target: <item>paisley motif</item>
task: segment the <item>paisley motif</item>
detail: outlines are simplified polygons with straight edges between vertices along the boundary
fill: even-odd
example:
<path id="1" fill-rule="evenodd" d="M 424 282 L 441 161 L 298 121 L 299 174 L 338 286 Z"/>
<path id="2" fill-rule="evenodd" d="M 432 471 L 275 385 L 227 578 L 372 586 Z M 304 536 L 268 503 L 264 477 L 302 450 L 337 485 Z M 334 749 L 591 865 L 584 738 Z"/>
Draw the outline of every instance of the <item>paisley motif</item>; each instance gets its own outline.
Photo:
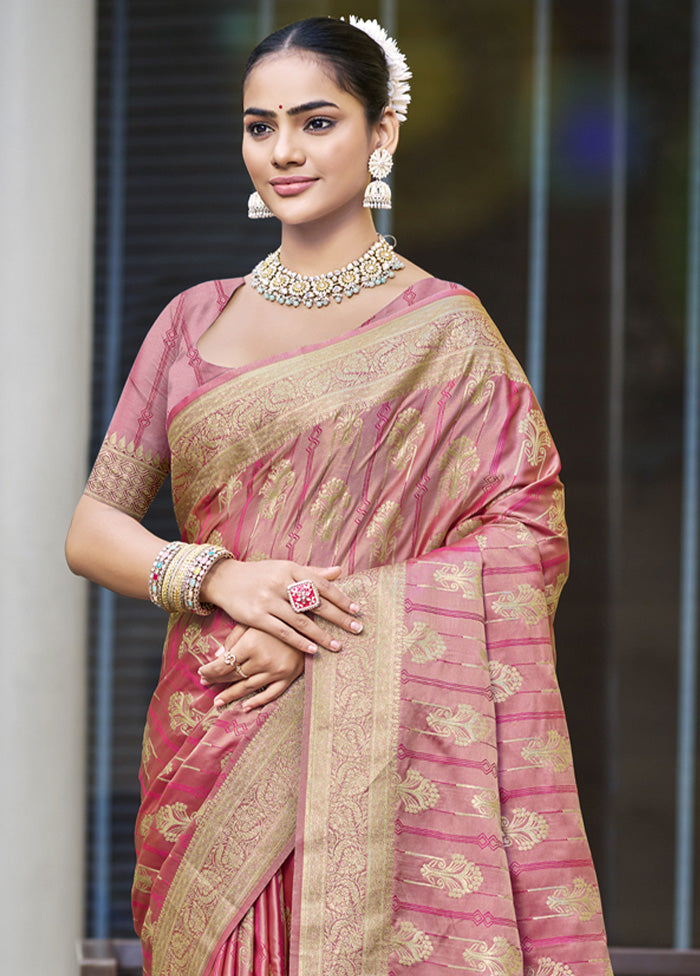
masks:
<path id="1" fill-rule="evenodd" d="M 404 779 L 399 781 L 397 785 L 397 793 L 407 813 L 417 813 L 435 807 L 439 799 L 439 792 L 435 784 L 425 777 L 416 768 L 409 768 Z"/>
<path id="2" fill-rule="evenodd" d="M 421 875 L 431 884 L 438 888 L 445 890 L 450 898 L 459 898 L 477 891 L 483 883 L 483 875 L 480 868 L 461 854 L 456 854 L 451 856 L 449 863 L 443 858 L 438 857 L 424 863 L 421 868 Z"/>
<path id="3" fill-rule="evenodd" d="M 562 886 L 558 888 L 547 899 L 547 906 L 560 915 L 575 915 L 582 921 L 588 921 L 595 917 L 600 912 L 598 893 L 594 886 L 580 877 L 575 879 L 572 886 Z"/>
<path id="4" fill-rule="evenodd" d="M 468 967 L 478 972 L 488 974 L 488 976 L 518 976 L 522 971 L 522 954 L 520 949 L 501 936 L 497 936 L 490 945 L 486 941 L 476 940 L 469 940 L 468 946 L 463 953 L 463 957 Z"/>
<path id="5" fill-rule="evenodd" d="M 490 726 L 488 720 L 467 703 L 462 703 L 455 706 L 441 706 L 433 708 L 427 715 L 427 724 L 434 733 L 443 738 L 453 738 L 458 746 L 466 746 L 484 739 L 488 736 Z"/>
<path id="6" fill-rule="evenodd" d="M 556 772 L 563 772 L 572 766 L 571 751 L 568 741 L 556 729 L 550 729 L 545 737 L 534 737 L 530 739 L 522 750 L 522 757 L 533 766 L 549 767 Z"/>
<path id="7" fill-rule="evenodd" d="M 433 951 L 433 945 L 429 936 L 420 930 L 410 921 L 404 920 L 393 928 L 391 940 L 391 947 L 401 965 L 410 966 L 428 959 Z"/>

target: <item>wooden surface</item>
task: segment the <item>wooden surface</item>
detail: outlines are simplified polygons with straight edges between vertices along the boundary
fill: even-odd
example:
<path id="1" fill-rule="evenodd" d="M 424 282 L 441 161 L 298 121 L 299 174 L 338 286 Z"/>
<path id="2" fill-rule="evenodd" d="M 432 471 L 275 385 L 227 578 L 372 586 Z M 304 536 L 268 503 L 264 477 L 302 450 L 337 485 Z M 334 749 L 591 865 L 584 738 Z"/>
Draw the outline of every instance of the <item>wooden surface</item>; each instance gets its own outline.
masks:
<path id="1" fill-rule="evenodd" d="M 700 950 L 645 949 L 641 948 L 610 948 L 614 976 L 700 976 Z"/>

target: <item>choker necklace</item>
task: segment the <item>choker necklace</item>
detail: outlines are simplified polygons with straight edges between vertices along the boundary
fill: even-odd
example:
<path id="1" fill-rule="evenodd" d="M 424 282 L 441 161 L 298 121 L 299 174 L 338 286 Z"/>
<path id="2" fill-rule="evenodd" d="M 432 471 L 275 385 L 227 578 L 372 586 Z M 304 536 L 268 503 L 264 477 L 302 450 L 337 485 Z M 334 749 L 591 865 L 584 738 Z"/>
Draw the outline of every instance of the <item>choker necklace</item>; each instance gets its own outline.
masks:
<path id="1" fill-rule="evenodd" d="M 395 276 L 395 272 L 405 267 L 394 253 L 393 247 L 384 237 L 380 237 L 363 255 L 341 269 L 319 275 L 302 275 L 287 268 L 280 262 L 280 249 L 276 250 L 255 266 L 251 274 L 251 284 L 266 300 L 284 305 L 310 308 L 314 305 L 321 307 L 327 306 L 333 301 L 340 303 L 344 297 L 350 298 L 359 293 L 362 288 L 370 288 L 382 285 Z"/>

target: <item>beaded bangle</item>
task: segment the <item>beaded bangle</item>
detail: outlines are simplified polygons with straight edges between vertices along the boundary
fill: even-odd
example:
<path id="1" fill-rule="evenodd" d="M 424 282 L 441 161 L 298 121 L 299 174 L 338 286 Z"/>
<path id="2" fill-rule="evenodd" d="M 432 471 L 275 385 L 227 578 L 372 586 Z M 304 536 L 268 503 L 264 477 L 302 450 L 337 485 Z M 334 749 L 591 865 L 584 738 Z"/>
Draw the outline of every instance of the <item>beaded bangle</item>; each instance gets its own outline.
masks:
<path id="1" fill-rule="evenodd" d="M 188 576 L 184 602 L 191 612 L 202 615 L 212 612 L 215 608 L 213 604 L 208 603 L 200 604 L 200 590 L 205 577 L 215 564 L 224 559 L 233 558 L 232 554 L 224 548 L 217 546 L 206 546 L 198 554 L 192 565 Z"/>
<path id="2" fill-rule="evenodd" d="M 180 594 L 187 571 L 187 565 L 192 553 L 193 545 L 185 544 L 169 565 L 163 578 L 161 593 L 162 606 L 170 612 L 181 612 L 184 608 L 180 599 Z"/>
<path id="3" fill-rule="evenodd" d="M 165 574 L 170 564 L 178 552 L 188 544 L 178 541 L 174 541 L 165 545 L 160 551 L 156 557 L 152 565 L 149 577 L 149 598 L 154 604 L 162 606 L 162 588 Z"/>
<path id="4" fill-rule="evenodd" d="M 170 542 L 159 552 L 152 566 L 149 578 L 149 597 L 153 602 L 169 612 L 188 612 L 204 615 L 215 609 L 213 604 L 202 604 L 199 599 L 201 587 L 205 577 L 215 563 L 223 559 L 233 558 L 232 554 L 223 547 L 206 544 L 191 544 L 180 542 Z"/>

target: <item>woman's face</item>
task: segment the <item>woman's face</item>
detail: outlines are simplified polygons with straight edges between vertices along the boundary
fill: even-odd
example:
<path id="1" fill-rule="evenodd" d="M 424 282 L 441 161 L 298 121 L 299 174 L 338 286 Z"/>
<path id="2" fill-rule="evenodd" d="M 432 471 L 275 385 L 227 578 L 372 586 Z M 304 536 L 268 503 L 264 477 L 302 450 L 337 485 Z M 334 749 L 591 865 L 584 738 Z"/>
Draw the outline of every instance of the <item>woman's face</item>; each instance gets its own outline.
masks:
<path id="1" fill-rule="evenodd" d="M 248 77 L 243 94 L 244 128 L 242 148 L 244 161 L 255 187 L 275 215 L 285 224 L 302 224 L 362 208 L 362 198 L 368 179 L 368 158 L 380 141 L 379 128 L 370 131 L 362 103 L 339 87 L 315 57 L 293 52 L 270 56 L 259 62 Z"/>

